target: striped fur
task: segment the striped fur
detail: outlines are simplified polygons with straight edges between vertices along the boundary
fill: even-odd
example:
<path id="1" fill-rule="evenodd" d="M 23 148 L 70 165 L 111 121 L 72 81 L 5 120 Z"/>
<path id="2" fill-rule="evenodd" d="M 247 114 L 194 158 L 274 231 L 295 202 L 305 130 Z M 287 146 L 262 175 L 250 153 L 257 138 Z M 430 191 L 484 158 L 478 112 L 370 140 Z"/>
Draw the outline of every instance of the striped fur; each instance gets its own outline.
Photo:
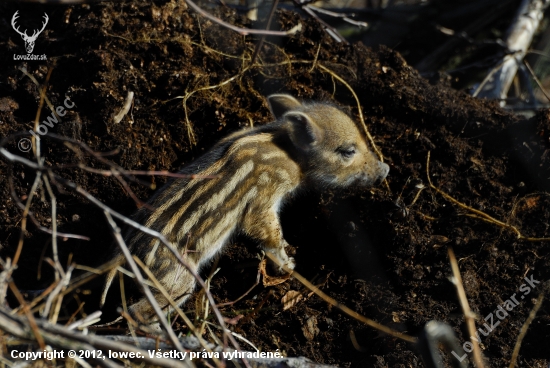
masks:
<path id="1" fill-rule="evenodd" d="M 355 186 L 366 187 L 377 184 L 386 177 L 389 167 L 377 160 L 369 150 L 357 127 L 347 115 L 332 105 L 317 103 L 302 104 L 289 95 L 271 95 L 268 100 L 277 121 L 267 125 L 234 133 L 221 141 L 203 156 L 183 169 L 182 173 L 216 177 L 212 179 L 175 179 L 160 190 L 149 202 L 154 211 L 142 209 L 135 216 L 146 226 L 161 233 L 184 254 L 196 272 L 214 257 L 235 234 L 243 233 L 260 242 L 264 250 L 275 254 L 282 264 L 294 269 L 294 260 L 287 256 L 278 214 L 282 205 L 301 187 L 332 188 Z M 131 252 L 145 262 L 156 277 L 179 304 L 184 303 L 194 289 L 195 280 L 159 241 L 135 230 L 125 237 Z M 130 312 L 146 318 L 153 318 L 153 312 L 147 301 L 143 298 L 130 306 Z M 101 303 L 104 303 L 110 285 L 116 273 L 114 269 L 107 277 Z M 169 304 L 157 291 L 155 295 L 161 306 Z M 123 255 L 117 250 L 114 257 L 124 264 Z"/>

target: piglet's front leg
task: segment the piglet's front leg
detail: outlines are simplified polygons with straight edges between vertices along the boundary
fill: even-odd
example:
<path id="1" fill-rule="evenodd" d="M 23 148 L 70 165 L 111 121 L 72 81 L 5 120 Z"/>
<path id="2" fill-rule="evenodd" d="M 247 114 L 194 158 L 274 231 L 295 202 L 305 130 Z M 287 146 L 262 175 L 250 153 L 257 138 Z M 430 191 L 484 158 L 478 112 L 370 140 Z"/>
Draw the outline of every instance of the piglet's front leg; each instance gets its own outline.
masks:
<path id="1" fill-rule="evenodd" d="M 279 262 L 280 266 L 278 265 L 276 268 L 279 273 L 284 273 L 283 266 L 284 266 L 292 270 L 294 269 L 296 264 L 294 258 L 290 257 L 286 254 L 285 247 L 289 245 L 282 237 L 281 242 L 277 248 L 269 248 L 263 245 L 264 251 L 272 253 L 276 257 Z"/>
<path id="2" fill-rule="evenodd" d="M 281 226 L 277 213 L 273 211 L 269 211 L 262 216 L 257 214 L 254 216 L 246 216 L 244 226 L 244 231 L 246 234 L 259 241 L 264 250 L 273 254 L 280 263 L 276 267 L 280 273 L 284 273 L 282 265 L 290 269 L 294 269 L 295 265 L 295 260 L 287 255 L 285 248 L 288 244 L 284 238 L 283 238 Z"/>

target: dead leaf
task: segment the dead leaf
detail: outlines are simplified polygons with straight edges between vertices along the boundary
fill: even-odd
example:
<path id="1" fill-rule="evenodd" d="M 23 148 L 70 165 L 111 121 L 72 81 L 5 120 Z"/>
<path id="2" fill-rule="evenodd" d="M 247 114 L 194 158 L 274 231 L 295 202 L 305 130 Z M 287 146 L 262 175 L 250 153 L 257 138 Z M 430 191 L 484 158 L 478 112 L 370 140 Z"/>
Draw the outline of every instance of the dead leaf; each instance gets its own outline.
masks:
<path id="1" fill-rule="evenodd" d="M 306 338 L 307 339 L 311 341 L 320 331 L 318 327 L 317 326 L 317 320 L 315 316 L 311 316 L 313 317 L 308 318 L 305 325 L 302 328 L 303 333 Z"/>
<path id="2" fill-rule="evenodd" d="M 300 292 L 292 290 L 290 290 L 282 297 L 281 301 L 283 305 L 283 310 L 285 310 L 289 309 L 298 303 L 303 299 L 303 295 Z"/>
<path id="3" fill-rule="evenodd" d="M 401 321 L 399 317 L 399 314 L 396 312 L 392 312 L 392 318 L 393 322 L 398 323 L 402 322 Z"/>
<path id="4" fill-rule="evenodd" d="M 261 273 L 263 276 L 263 283 L 264 287 L 277 285 L 282 283 L 286 281 L 290 278 L 290 274 L 286 274 L 281 276 L 269 276 L 266 271 L 266 265 L 267 261 L 268 260 L 264 259 L 260 262 L 260 269 Z"/>
<path id="5" fill-rule="evenodd" d="M 446 237 L 441 235 L 434 235 L 430 237 L 430 241 L 433 245 L 433 248 L 437 249 L 443 246 L 443 244 L 447 243 L 451 240 Z"/>
<path id="6" fill-rule="evenodd" d="M 533 196 L 524 199 L 524 203 L 523 204 L 519 206 L 519 211 L 531 210 L 533 208 L 537 206 L 539 199 L 540 201 L 540 196 Z"/>
<path id="7" fill-rule="evenodd" d="M 444 244 L 450 241 L 449 238 L 446 237 L 441 235 L 433 235 L 430 237 L 430 241 L 434 243 L 440 244 Z"/>
<path id="8" fill-rule="evenodd" d="M 474 157 L 472 157 L 471 156 L 470 161 L 477 165 L 481 167 L 485 166 L 484 165 L 482 161 Z"/>

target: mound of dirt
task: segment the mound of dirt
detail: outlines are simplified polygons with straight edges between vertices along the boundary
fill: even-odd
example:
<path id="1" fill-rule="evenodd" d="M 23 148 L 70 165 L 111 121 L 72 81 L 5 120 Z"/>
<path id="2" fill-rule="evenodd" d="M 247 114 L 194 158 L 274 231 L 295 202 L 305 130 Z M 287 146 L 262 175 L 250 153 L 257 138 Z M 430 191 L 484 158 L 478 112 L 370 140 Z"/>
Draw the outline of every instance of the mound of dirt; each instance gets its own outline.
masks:
<path id="1" fill-rule="evenodd" d="M 447 247 L 452 246 L 457 256 L 470 307 L 479 316 L 478 327 L 483 328 L 484 319 L 514 295 L 519 302 L 492 331 L 479 337 L 489 367 L 508 366 L 520 331 L 550 275 L 550 243 L 527 238 L 550 238 L 550 141 L 550 113 L 544 110 L 530 120 L 523 120 L 499 108 L 494 102 L 475 99 L 438 81 L 426 81 L 396 53 L 385 47 L 373 50 L 359 44 L 337 44 L 313 21 L 289 12 L 278 12 L 272 28 L 288 30 L 301 23 L 301 32 L 285 38 L 268 37 L 255 62 L 251 61 L 259 37 L 242 36 L 191 12 L 182 1 L 131 1 L 62 7 L 1 3 L 0 64 L 0 136 L 31 130 L 40 102 L 40 89 L 29 76 L 48 86 L 46 96 L 53 107 L 62 105 L 67 97 L 75 106 L 49 132 L 83 142 L 96 152 L 111 153 L 106 158 L 128 170 L 174 170 L 196 158 L 222 137 L 238 129 L 272 121 L 264 96 L 283 91 L 302 99 L 331 100 L 347 109 L 361 125 L 361 116 L 391 169 L 385 186 L 366 191 L 307 193 L 286 206 L 282 215 L 283 229 L 297 261 L 297 271 L 339 302 L 380 323 L 413 336 L 431 319 L 451 324 L 462 343 L 470 340 L 450 272 Z M 292 280 L 274 287 L 257 286 L 239 302 L 222 308 L 222 313 L 236 322 L 230 327 L 264 351 L 281 351 L 286 356 L 304 356 L 321 363 L 347 367 L 421 366 L 421 357 L 413 345 L 381 333 L 349 317 L 308 292 L 301 283 Z M 61 239 L 58 246 L 62 265 L 73 263 L 94 267 L 104 262 L 113 238 L 102 211 L 69 188 L 53 184 L 57 199 L 57 217 L 52 220 L 50 200 L 43 187 L 36 190 L 30 209 L 42 227 L 50 228 L 54 220 L 60 232 L 85 235 L 91 240 Z M 162 176 L 140 176 L 141 182 L 122 183 L 115 178 L 74 167 L 78 163 L 103 171 L 109 167 L 74 145 L 66 145 L 43 136 L 41 151 L 47 165 L 121 214 L 130 215 L 138 208 L 128 189 L 144 202 L 167 180 Z M 255 283 L 258 271 L 258 247 L 247 239 L 237 238 L 215 266 L 221 270 L 213 277 L 211 291 L 220 303 L 236 300 Z M 10 194 L 10 181 L 17 196 L 25 202 L 35 178 L 34 170 L 0 160 L 0 242 L 2 259 L 15 256 L 23 214 Z M 28 221 L 15 281 L 20 289 L 39 289 L 50 284 L 54 273 L 45 258 L 52 256 L 51 237 Z M 550 358 L 547 347 L 550 336 L 549 302 L 545 300 L 523 341 L 518 361 L 521 366 L 546 367 Z M 16 10 L 39 19 L 45 11 L 49 16 L 49 24 L 36 43 L 34 54 L 47 54 L 48 61 L 14 61 L 12 55 L 25 53 L 22 41 L 8 21 Z M 81 313 L 95 311 L 100 290 L 93 283 L 66 297 L 60 320 L 70 317 L 82 299 L 89 299 Z M 245 27 L 261 27 L 223 8 L 215 13 L 226 21 Z M 290 291 L 302 292 L 303 300 L 284 311 L 280 299 Z M 131 90 L 135 96 L 131 110 L 119 123 L 113 121 Z M 5 146 L 13 153 L 32 160 L 32 151 L 22 153 L 20 137 L 14 137 Z M 528 294 L 521 288 L 525 277 L 539 281 Z M 52 113 L 44 103 L 40 122 Z"/>

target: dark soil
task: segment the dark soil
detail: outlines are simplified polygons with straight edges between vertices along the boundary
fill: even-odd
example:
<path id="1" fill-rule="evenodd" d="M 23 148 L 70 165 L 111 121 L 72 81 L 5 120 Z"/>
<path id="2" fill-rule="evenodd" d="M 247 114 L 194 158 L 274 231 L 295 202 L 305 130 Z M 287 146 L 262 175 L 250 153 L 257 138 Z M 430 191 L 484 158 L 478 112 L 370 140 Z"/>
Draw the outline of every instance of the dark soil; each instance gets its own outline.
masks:
<path id="1" fill-rule="evenodd" d="M 518 229 L 524 237 L 550 237 L 550 112 L 542 111 L 527 121 L 499 108 L 497 103 L 475 99 L 444 84 L 446 79 L 426 81 L 398 54 L 387 48 L 369 49 L 360 44 L 336 44 L 316 23 L 288 12 L 279 12 L 273 28 L 289 29 L 301 22 L 303 31 L 292 37 L 268 38 L 254 66 L 249 67 L 258 37 L 244 37 L 194 14 L 181 1 L 133 1 L 72 6 L 34 6 L 11 3 L 0 3 L 0 136 L 31 130 L 40 102 L 40 89 L 20 70 L 24 68 L 42 84 L 48 81 L 47 98 L 57 107 L 68 97 L 76 106 L 49 132 L 82 141 L 97 152 L 113 153 L 106 158 L 129 170 L 175 170 L 196 158 L 219 139 L 238 129 L 272 120 L 264 96 L 285 91 L 301 99 L 336 101 L 359 121 L 358 106 L 350 91 L 319 64 L 348 82 L 359 98 L 366 124 L 391 168 L 387 186 L 361 192 L 305 194 L 286 207 L 282 216 L 285 238 L 293 247 L 299 272 L 339 302 L 380 323 L 415 337 L 430 319 L 450 323 L 462 343 L 469 339 L 451 275 L 447 246 L 454 247 L 471 309 L 479 315 L 478 328 L 483 328 L 483 319 L 515 294 L 520 302 L 488 336 L 481 335 L 483 353 L 490 367 L 508 366 L 520 331 L 550 275 L 550 242 L 522 240 L 511 229 L 471 217 L 476 209 Z M 221 309 L 228 318 L 243 316 L 232 328 L 264 351 L 280 350 L 287 356 L 304 356 L 321 363 L 350 367 L 422 367 L 421 357 L 413 345 L 385 335 L 349 317 L 308 292 L 299 282 L 292 280 L 274 287 L 258 286 L 238 303 Z M 46 229 L 57 220 L 58 231 L 89 236 L 89 241 L 69 239 L 59 242 L 61 264 L 101 265 L 112 243 L 112 233 L 101 210 L 66 186 L 54 185 L 57 201 L 57 218 L 52 220 L 50 199 L 43 188 L 37 190 L 30 210 Z M 221 303 L 237 299 L 256 282 L 259 249 L 246 239 L 237 238 L 216 264 L 222 269 L 213 278 L 212 293 Z M 22 214 L 10 194 L 10 179 L 17 197 L 25 201 L 35 178 L 35 172 L 19 164 L 9 166 L 4 158 L 0 163 L 0 242 L 2 258 L 13 257 L 19 238 Z M 51 237 L 28 221 L 21 259 L 14 277 L 19 289 L 40 289 L 50 284 L 54 273 L 44 257 L 51 257 Z M 115 178 L 71 168 L 54 170 L 123 215 L 131 215 L 139 206 Z M 546 299 L 523 340 L 518 363 L 524 367 L 546 367 L 550 361 L 550 303 Z M 11 29 L 10 18 L 19 9 L 24 29 L 26 17 L 40 23 L 44 10 L 50 16 L 48 25 L 36 43 L 34 54 L 47 54 L 48 61 L 13 61 L 13 54 L 25 54 L 22 39 Z M 48 138 L 42 138 L 42 154 L 48 167 L 80 163 L 98 169 L 109 168 L 97 159 Z M 75 312 L 76 301 L 87 300 L 83 313 L 96 310 L 100 284 L 90 284 L 91 298 L 85 286 L 66 299 L 60 323 Z M 283 312 L 281 299 L 289 289 L 304 293 L 305 300 Z M 136 94 L 131 112 L 118 124 L 111 119 L 123 106 L 128 90 Z M 431 151 L 430 178 L 437 187 L 471 209 L 459 206 L 428 187 L 426 158 Z M 228 22 L 247 27 L 259 27 L 227 9 L 216 13 Z M 129 183 L 137 198 L 145 201 L 155 192 L 148 185 Z M 33 153 L 18 150 L 19 136 L 5 144 L 10 152 L 32 160 Z M 528 295 L 519 290 L 527 275 L 541 282 Z M 159 188 L 167 178 L 141 175 L 140 179 Z M 40 122 L 52 113 L 45 105 L 41 111 Z"/>

